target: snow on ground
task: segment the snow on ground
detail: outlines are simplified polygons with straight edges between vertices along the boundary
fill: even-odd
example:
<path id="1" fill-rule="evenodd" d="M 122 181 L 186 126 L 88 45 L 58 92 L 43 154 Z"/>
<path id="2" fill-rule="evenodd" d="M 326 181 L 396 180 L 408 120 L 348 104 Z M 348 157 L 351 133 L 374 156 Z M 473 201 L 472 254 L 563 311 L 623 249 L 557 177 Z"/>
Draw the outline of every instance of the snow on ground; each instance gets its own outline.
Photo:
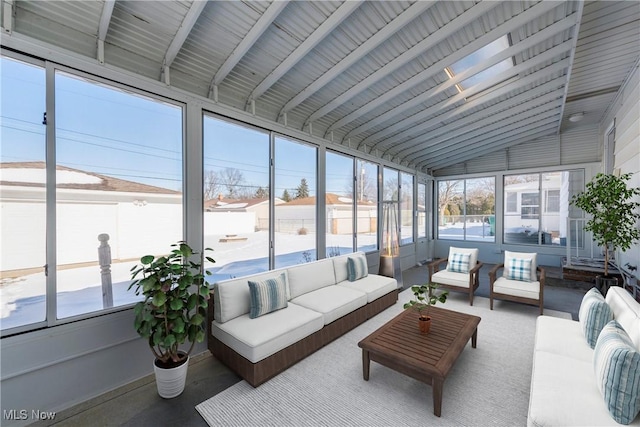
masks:
<path id="1" fill-rule="evenodd" d="M 268 231 L 259 232 L 236 236 L 248 239 L 228 242 L 220 242 L 221 236 L 205 236 L 204 246 L 214 249 L 206 255 L 217 261 L 213 264 L 206 262 L 205 268 L 214 273 L 206 279 L 212 283 L 217 280 L 237 277 L 268 270 Z M 46 279 L 43 272 L 12 279 L 4 279 L 0 285 L 0 328 L 6 329 L 44 320 L 46 311 Z M 61 319 L 97 311 L 104 309 L 102 301 L 101 274 L 99 266 L 57 270 L 57 317 Z M 286 252 L 276 250 L 276 267 L 299 264 L 315 258 L 315 234 L 298 235 L 282 233 L 275 233 L 276 248 L 286 248 Z M 128 290 L 130 282 L 130 269 L 139 262 L 132 261 L 112 264 L 111 269 L 114 305 L 116 307 L 133 303 L 141 299 L 132 290 Z M 352 235 L 330 235 L 328 249 L 335 249 L 336 244 L 341 253 L 349 253 L 352 242 Z M 359 244 L 376 246 L 376 235 L 360 235 Z"/>
<path id="2" fill-rule="evenodd" d="M 205 236 L 204 246 L 214 250 L 206 254 L 217 261 L 213 264 L 206 262 L 205 268 L 214 273 L 206 279 L 212 283 L 216 281 L 250 274 L 268 270 L 269 238 L 267 230 L 236 236 L 247 239 L 220 243 L 221 238 L 226 236 L 215 235 Z M 0 284 L 0 328 L 6 329 L 44 320 L 46 311 L 46 279 L 43 272 L 12 279 L 4 279 Z M 96 266 L 77 268 L 57 271 L 57 317 L 61 319 L 103 310 L 100 268 Z M 276 233 L 276 268 L 307 262 L 316 258 L 315 248 L 316 236 L 314 232 L 304 235 Z M 114 305 L 116 307 L 130 304 L 140 300 L 133 290 L 129 291 L 130 277 L 130 269 L 139 262 L 132 261 L 112 264 L 111 269 Z M 334 256 L 335 252 L 346 253 L 351 251 L 352 235 L 327 235 L 327 251 Z M 488 224 L 476 223 L 467 223 L 466 240 L 494 241 L 494 236 L 490 236 Z M 439 238 L 460 240 L 464 238 L 464 222 L 439 227 Z M 376 234 L 362 234 L 358 236 L 360 247 L 376 248 Z"/>

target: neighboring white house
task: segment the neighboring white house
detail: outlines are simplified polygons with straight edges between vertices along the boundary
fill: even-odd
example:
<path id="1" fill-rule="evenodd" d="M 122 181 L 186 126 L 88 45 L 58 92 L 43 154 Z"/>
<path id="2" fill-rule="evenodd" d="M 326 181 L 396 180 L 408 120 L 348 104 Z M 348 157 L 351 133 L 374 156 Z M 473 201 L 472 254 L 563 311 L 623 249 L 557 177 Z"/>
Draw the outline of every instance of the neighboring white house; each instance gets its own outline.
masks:
<path id="1" fill-rule="evenodd" d="M 204 206 L 204 226 L 205 234 L 210 235 L 244 234 L 251 233 L 261 230 L 268 230 L 269 224 L 269 198 L 229 199 L 224 199 L 221 195 L 218 198 L 205 201 Z M 285 202 L 279 198 L 275 197 L 274 203 L 276 206 Z"/>
<path id="2" fill-rule="evenodd" d="M 525 232 L 529 229 L 536 233 L 533 240 L 537 240 L 538 227 L 543 234 L 543 244 L 551 244 L 551 239 L 557 239 L 566 237 L 566 221 L 561 221 L 561 218 L 566 218 L 568 214 L 570 197 L 569 190 L 569 172 L 560 172 L 562 173 L 543 174 L 543 182 L 536 180 L 532 181 L 505 185 L 504 224 L 506 238 Z"/>
<path id="3" fill-rule="evenodd" d="M 170 244 L 182 238 L 182 194 L 177 191 L 156 187 L 62 166 L 57 166 L 56 217 L 57 264 L 62 265 L 98 262 L 98 234 L 107 233 L 110 241 L 112 260 L 138 258 L 142 255 L 166 250 Z M 2 247 L 0 258 L 0 272 L 41 267 L 45 264 L 46 207 L 45 198 L 45 187 L 46 171 L 44 162 L 11 162 L 0 164 L 0 196 Z"/>
<path id="4" fill-rule="evenodd" d="M 316 196 L 303 198 L 295 199 L 281 205 L 276 206 L 275 213 L 275 223 L 276 231 L 295 233 L 303 227 L 311 231 L 315 229 Z M 328 192 L 325 197 L 327 225 L 326 229 L 328 234 L 340 235 L 353 233 L 353 212 L 354 206 L 353 199 Z M 377 229 L 377 203 L 368 201 L 357 201 L 357 233 L 375 233 Z"/>

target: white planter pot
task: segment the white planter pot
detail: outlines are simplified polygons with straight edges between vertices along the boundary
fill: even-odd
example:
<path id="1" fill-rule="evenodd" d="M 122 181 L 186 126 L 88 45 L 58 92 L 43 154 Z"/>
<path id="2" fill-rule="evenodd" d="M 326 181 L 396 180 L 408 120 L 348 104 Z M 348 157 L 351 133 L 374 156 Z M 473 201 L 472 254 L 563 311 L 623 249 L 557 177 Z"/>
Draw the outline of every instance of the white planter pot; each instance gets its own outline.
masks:
<path id="1" fill-rule="evenodd" d="M 177 367 L 168 369 L 160 368 L 154 363 L 154 370 L 156 379 L 158 394 L 164 398 L 172 398 L 181 394 L 184 390 L 189 363 L 189 357 L 182 365 Z"/>

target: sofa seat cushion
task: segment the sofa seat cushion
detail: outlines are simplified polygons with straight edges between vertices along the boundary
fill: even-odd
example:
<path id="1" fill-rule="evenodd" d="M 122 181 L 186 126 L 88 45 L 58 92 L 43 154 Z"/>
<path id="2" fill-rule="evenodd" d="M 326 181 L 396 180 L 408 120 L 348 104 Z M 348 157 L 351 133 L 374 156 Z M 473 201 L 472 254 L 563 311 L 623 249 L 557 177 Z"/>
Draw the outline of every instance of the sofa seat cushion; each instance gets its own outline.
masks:
<path id="1" fill-rule="evenodd" d="M 460 273 L 454 272 L 447 270 L 440 270 L 432 275 L 431 281 L 436 283 L 441 284 L 459 287 L 469 289 L 470 283 L 470 273 Z"/>
<path id="2" fill-rule="evenodd" d="M 610 415 L 598 389 L 592 363 L 565 356 L 544 351 L 535 351 L 534 356 L 528 419 L 527 426 L 619 426 Z M 637 417 L 631 425 L 640 427 L 640 417 Z"/>
<path id="3" fill-rule="evenodd" d="M 336 285 L 366 293 L 367 297 L 367 303 L 371 302 L 397 289 L 397 280 L 395 279 L 384 276 L 371 274 L 366 277 L 353 282 L 346 280 L 339 283 Z"/>
<path id="4" fill-rule="evenodd" d="M 539 316 L 536 321 L 535 344 L 534 349 L 544 351 L 576 359 L 583 362 L 592 363 L 593 357 L 593 351 L 589 345 L 585 340 L 581 324 L 577 321 L 547 316 Z"/>
<path id="5" fill-rule="evenodd" d="M 343 286 L 331 285 L 302 295 L 292 299 L 291 302 L 322 314 L 325 325 L 330 323 L 343 316 L 367 304 L 367 294 L 363 292 Z"/>
<path id="6" fill-rule="evenodd" d="M 323 316 L 319 313 L 289 302 L 286 308 L 252 319 L 246 314 L 235 318 L 224 323 L 212 322 L 212 335 L 253 363 L 260 361 L 321 329 L 324 325 Z"/>
<path id="7" fill-rule="evenodd" d="M 540 281 L 531 282 L 527 282 L 516 280 L 511 280 L 504 277 L 498 277 L 493 284 L 493 289 L 494 293 L 499 293 L 514 296 L 539 300 L 540 290 Z"/>

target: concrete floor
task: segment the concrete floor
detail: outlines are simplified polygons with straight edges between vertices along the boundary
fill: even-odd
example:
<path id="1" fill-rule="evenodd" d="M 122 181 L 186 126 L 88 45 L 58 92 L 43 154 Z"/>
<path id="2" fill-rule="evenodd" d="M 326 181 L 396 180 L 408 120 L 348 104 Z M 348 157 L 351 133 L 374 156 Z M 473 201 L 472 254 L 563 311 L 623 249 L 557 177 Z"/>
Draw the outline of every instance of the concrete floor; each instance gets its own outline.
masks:
<path id="1" fill-rule="evenodd" d="M 239 377 L 206 352 L 192 357 L 189 368 L 185 390 L 180 396 L 168 400 L 158 397 L 153 374 L 111 392 L 58 413 L 54 422 L 37 422 L 35 426 L 144 426 L 208 426 L 195 409 L 196 405 L 240 381 Z M 547 268 L 547 285 L 545 289 L 545 308 L 571 313 L 575 320 L 584 293 L 593 286 L 589 283 L 561 280 L 561 268 Z M 427 282 L 427 266 L 419 266 L 403 271 L 403 289 L 416 284 L 421 284 Z M 479 287 L 474 295 L 488 297 L 489 293 L 489 284 L 488 273 L 492 265 L 484 265 L 481 270 Z"/>

